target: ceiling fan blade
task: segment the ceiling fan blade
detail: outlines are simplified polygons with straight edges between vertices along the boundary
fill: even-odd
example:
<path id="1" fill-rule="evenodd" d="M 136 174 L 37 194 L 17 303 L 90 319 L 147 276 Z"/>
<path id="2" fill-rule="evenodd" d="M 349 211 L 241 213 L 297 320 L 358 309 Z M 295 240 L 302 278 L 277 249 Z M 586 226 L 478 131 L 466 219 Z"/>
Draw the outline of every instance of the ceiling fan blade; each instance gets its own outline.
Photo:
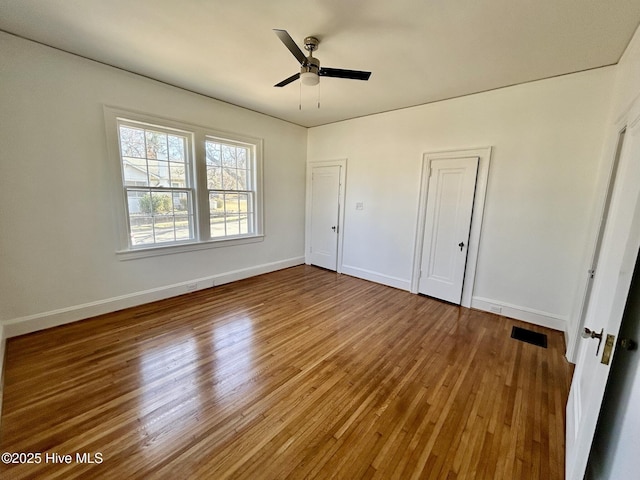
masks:
<path id="1" fill-rule="evenodd" d="M 329 77 L 349 79 L 364 80 L 368 80 L 371 74 L 371 72 L 351 70 L 331 68 L 322 67 L 319 71 L 319 76 L 325 76 Z"/>
<path id="2" fill-rule="evenodd" d="M 300 73 L 297 73 L 293 75 L 273 86 L 276 87 L 282 87 L 287 85 L 300 78 Z"/>
<path id="3" fill-rule="evenodd" d="M 291 37 L 286 30 L 274 29 L 273 30 L 282 42 L 296 58 L 301 65 L 305 63 L 306 57 L 302 51 Z"/>

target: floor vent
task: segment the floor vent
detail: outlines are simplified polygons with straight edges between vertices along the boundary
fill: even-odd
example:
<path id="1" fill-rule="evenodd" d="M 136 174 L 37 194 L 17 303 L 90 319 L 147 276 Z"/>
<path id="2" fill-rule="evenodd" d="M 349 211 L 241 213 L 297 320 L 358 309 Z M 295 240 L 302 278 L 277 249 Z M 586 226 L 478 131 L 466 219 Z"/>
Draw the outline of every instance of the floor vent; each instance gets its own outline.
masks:
<path id="1" fill-rule="evenodd" d="M 511 333 L 511 338 L 545 348 L 547 348 L 547 336 L 544 334 L 536 332 L 522 328 L 514 326 Z"/>

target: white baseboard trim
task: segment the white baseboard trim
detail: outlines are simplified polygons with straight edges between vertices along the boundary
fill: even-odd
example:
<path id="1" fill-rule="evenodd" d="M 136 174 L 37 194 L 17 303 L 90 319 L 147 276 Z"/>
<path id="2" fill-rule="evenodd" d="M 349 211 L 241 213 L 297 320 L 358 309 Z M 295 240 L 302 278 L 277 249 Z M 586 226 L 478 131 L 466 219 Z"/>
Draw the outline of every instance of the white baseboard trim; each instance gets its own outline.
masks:
<path id="1" fill-rule="evenodd" d="M 4 321 L 0 322 L 4 338 L 9 338 L 53 327 L 139 305 L 192 292 L 283 269 L 303 264 L 305 258 L 301 256 L 242 269 L 236 270 L 183 282 L 97 301 Z"/>
<path id="2" fill-rule="evenodd" d="M 410 291 L 411 287 L 411 280 L 403 279 L 382 274 L 368 270 L 346 265 L 342 265 L 341 273 L 392 287 L 404 290 Z"/>
<path id="3" fill-rule="evenodd" d="M 476 309 L 498 314 L 506 317 L 557 330 L 564 332 L 566 331 L 568 319 L 564 317 L 546 312 L 510 304 L 503 302 L 475 296 L 472 298 L 471 307 Z M 499 312 L 495 311 L 497 307 L 501 310 Z"/>

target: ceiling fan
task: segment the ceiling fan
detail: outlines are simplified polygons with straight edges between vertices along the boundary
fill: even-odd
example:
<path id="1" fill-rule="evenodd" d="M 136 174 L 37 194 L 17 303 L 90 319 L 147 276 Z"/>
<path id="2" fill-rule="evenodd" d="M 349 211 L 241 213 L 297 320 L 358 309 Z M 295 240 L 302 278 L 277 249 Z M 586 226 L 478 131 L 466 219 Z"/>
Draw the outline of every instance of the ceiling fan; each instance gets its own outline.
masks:
<path id="1" fill-rule="evenodd" d="M 301 66 L 300 72 L 293 75 L 273 86 L 282 87 L 287 85 L 298 79 L 305 85 L 318 85 L 320 76 L 349 79 L 364 80 L 368 80 L 372 72 L 321 67 L 319 59 L 313 57 L 313 52 L 318 49 L 319 41 L 316 37 L 311 36 L 304 38 L 304 47 L 309 53 L 308 57 L 304 54 L 294 41 L 286 30 L 274 29 L 274 31 L 279 38 L 299 62 Z"/>

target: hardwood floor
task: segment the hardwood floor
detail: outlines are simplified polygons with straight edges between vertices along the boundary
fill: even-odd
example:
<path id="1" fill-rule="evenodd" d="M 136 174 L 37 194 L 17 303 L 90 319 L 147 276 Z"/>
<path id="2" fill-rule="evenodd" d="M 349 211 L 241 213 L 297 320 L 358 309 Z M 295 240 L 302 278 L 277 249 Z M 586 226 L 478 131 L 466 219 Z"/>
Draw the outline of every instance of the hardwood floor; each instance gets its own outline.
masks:
<path id="1" fill-rule="evenodd" d="M 376 284 L 305 265 L 8 340 L 6 353 L 4 402 L 0 438 L 0 452 L 41 452 L 40 464 L 0 465 L 1 478 L 214 479 L 357 478 L 402 479 L 561 479 L 564 475 L 564 412 L 572 368 L 564 358 L 563 334 L 482 312 L 462 308 Z M 548 350 L 509 338 L 513 324 L 548 334 Z M 54 463 L 54 454 L 71 456 L 71 463 Z M 98 463 L 81 463 L 83 453 Z"/>

